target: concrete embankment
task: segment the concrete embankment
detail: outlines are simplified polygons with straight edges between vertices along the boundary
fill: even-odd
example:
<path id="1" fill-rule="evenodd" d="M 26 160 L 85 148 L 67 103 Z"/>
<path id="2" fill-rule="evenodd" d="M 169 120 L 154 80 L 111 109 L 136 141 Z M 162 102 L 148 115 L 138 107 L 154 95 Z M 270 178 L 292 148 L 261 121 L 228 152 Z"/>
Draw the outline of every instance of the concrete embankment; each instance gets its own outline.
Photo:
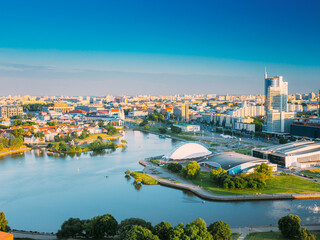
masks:
<path id="1" fill-rule="evenodd" d="M 281 194 L 267 194 L 245 195 L 219 195 L 211 193 L 195 185 L 184 179 L 180 178 L 174 174 L 173 174 L 162 168 L 155 166 L 151 166 L 148 164 L 148 160 L 159 158 L 160 156 L 156 157 L 138 160 L 140 164 L 145 167 L 143 171 L 158 181 L 160 185 L 177 189 L 190 191 L 199 197 L 205 200 L 214 201 L 243 201 L 266 200 L 288 200 L 301 199 L 299 200 L 306 199 L 320 199 L 320 193 L 303 193 Z M 154 167 L 161 173 L 161 177 L 158 175 L 152 174 Z M 176 180 L 167 180 L 174 178 Z M 319 189 L 320 191 L 320 184 Z"/>

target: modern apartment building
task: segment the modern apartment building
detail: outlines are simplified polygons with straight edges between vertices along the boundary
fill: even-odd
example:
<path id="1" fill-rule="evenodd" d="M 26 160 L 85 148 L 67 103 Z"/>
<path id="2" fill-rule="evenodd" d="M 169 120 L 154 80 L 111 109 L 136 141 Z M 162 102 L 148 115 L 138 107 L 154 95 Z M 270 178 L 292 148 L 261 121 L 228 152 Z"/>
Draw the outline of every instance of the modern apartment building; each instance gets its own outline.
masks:
<path id="1" fill-rule="evenodd" d="M 10 105 L 8 106 L 0 106 L 0 118 L 9 118 L 15 116 L 24 114 L 23 113 L 23 107 L 20 105 Z"/>
<path id="2" fill-rule="evenodd" d="M 186 104 L 182 104 L 184 105 L 174 107 L 173 112 L 174 116 L 176 116 L 179 120 L 187 122 L 189 121 L 189 105 Z"/>

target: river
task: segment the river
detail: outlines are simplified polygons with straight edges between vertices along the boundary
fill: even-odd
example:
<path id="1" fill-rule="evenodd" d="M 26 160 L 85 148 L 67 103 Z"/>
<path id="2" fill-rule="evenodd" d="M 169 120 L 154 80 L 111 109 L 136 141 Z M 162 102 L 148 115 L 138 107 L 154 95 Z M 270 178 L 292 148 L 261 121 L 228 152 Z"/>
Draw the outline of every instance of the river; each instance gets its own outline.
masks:
<path id="1" fill-rule="evenodd" d="M 201 199 L 189 193 L 161 186 L 143 186 L 138 190 L 134 187 L 132 179 L 126 179 L 123 172 L 127 169 L 134 170 L 140 170 L 144 168 L 138 164 L 138 160 L 145 157 L 160 155 L 169 152 L 179 142 L 169 139 L 163 139 L 153 134 L 148 134 L 137 131 L 127 131 L 124 138 L 129 143 L 127 148 L 96 155 L 89 153 L 84 153 L 79 156 L 49 155 L 44 151 L 34 150 L 17 155 L 6 156 L 0 158 L 0 211 L 4 211 L 11 227 L 15 229 L 39 231 L 44 232 L 56 232 L 64 221 L 71 217 L 86 219 L 99 215 L 110 213 L 119 221 L 129 217 L 138 217 L 150 221 L 155 224 L 161 221 L 168 221 L 175 225 L 180 222 L 187 223 L 200 216 L 209 224 L 218 220 L 227 221 L 232 227 L 243 226 L 256 226 L 275 225 L 280 217 L 289 214 L 298 214 L 302 220 L 302 224 L 309 224 L 320 223 L 320 200 L 266 201 L 232 202 L 208 202 L 202 203 Z"/>

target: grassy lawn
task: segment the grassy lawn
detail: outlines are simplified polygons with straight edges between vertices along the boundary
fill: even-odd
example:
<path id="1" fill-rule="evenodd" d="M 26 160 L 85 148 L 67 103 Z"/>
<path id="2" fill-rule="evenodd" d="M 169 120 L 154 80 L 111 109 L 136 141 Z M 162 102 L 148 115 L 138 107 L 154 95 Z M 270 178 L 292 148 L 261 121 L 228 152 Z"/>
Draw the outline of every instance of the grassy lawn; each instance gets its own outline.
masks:
<path id="1" fill-rule="evenodd" d="M 306 176 L 316 178 L 320 178 L 320 170 L 319 172 L 315 170 L 310 170 L 312 171 L 306 170 L 302 170 L 304 171 L 299 172 Z"/>
<path id="2" fill-rule="evenodd" d="M 268 194 L 291 193 L 305 193 L 320 192 L 320 184 L 306 180 L 296 176 L 290 175 L 279 176 L 273 177 L 267 181 L 267 186 L 263 189 L 256 190 L 246 189 L 239 190 L 233 189 L 234 190 L 220 188 L 219 186 L 210 179 L 210 172 L 201 172 L 199 176 L 195 179 L 191 180 L 193 184 L 197 185 L 205 189 L 210 192 L 215 194 L 226 195 L 253 194 L 259 193 L 260 194 Z"/>
<path id="3" fill-rule="evenodd" d="M 234 149 L 233 151 L 238 153 L 247 155 L 251 155 L 251 150 L 255 147 L 251 146 L 250 147 L 244 148 Z"/>
<path id="4" fill-rule="evenodd" d="M 158 181 L 150 176 L 142 172 L 131 172 L 131 174 L 130 175 L 136 179 L 141 179 L 141 183 L 145 184 L 146 185 L 154 185 L 158 184 Z"/>
<path id="5" fill-rule="evenodd" d="M 257 233 L 252 233 L 248 234 L 245 238 L 245 240 L 288 240 L 288 238 L 284 238 L 280 232 L 255 232 Z M 315 235 L 317 240 L 320 240 L 320 231 L 311 231 L 311 233 Z"/>
<path id="6" fill-rule="evenodd" d="M 98 134 L 93 134 L 88 137 L 84 139 L 82 139 L 76 138 L 75 141 L 88 140 L 97 139 L 99 136 L 103 138 L 113 137 L 116 135 L 109 135 L 105 133 L 96 133 Z"/>
<path id="7" fill-rule="evenodd" d="M 148 161 L 154 164 L 159 164 L 160 163 L 160 159 L 153 159 L 151 160 Z"/>
<path id="8" fill-rule="evenodd" d="M 231 240 L 236 240 L 242 235 L 239 233 L 232 233 L 231 236 Z"/>

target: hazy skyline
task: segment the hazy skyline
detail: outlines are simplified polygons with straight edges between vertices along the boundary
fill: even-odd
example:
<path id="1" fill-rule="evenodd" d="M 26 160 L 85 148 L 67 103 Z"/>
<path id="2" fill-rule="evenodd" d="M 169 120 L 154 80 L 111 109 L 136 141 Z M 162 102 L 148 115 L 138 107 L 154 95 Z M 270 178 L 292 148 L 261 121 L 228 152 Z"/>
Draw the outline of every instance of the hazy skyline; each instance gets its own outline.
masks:
<path id="1" fill-rule="evenodd" d="M 320 46 L 319 16 L 320 4 L 316 1 L 281 1 L 194 1 L 119 1 L 57 1 L 50 3 L 43 1 L 13 1 L 2 3 L 0 10 L 0 95 L 56 95 L 157 94 L 189 94 L 193 93 L 242 94 L 262 94 L 264 87 L 263 78 L 265 65 L 270 76 L 282 74 L 289 85 L 289 93 L 318 91 L 320 79 Z"/>

